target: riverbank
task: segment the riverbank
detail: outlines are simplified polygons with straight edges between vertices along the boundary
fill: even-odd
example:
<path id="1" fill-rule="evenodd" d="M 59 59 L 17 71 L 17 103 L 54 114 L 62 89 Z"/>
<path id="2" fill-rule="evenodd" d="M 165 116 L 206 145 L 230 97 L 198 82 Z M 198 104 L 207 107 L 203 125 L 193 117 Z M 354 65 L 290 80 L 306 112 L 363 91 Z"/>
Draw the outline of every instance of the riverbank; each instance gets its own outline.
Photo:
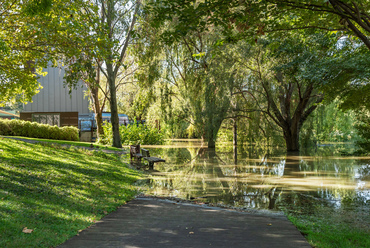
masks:
<path id="1" fill-rule="evenodd" d="M 352 201 L 348 200 L 344 201 L 340 206 L 333 206 L 333 204 L 337 204 L 339 202 L 307 201 L 302 201 L 298 204 L 282 207 L 282 208 L 289 219 L 301 232 L 313 247 L 324 248 L 355 248 L 370 247 L 370 209 L 369 204 L 360 199 L 353 199 Z"/>
<path id="2" fill-rule="evenodd" d="M 93 151 L 72 147 L 68 148 L 53 144 L 32 144 L 0 137 L 0 247 L 54 247 L 79 233 L 82 230 L 87 228 L 137 195 L 138 190 L 133 184 L 141 177 L 141 173 L 128 168 L 117 154 L 108 154 L 101 151 Z"/>

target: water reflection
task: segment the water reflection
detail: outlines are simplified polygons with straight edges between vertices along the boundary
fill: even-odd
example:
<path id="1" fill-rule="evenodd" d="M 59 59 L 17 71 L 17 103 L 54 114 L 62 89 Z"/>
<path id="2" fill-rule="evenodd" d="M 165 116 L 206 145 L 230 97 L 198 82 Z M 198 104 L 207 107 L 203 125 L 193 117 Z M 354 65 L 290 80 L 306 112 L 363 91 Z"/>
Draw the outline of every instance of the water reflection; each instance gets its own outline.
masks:
<path id="1" fill-rule="evenodd" d="M 276 209 L 286 204 L 300 204 L 301 201 L 330 203 L 337 207 L 347 202 L 370 203 L 370 157 L 346 157 L 336 156 L 340 152 L 334 147 L 328 147 L 320 148 L 314 155 L 304 154 L 286 154 L 281 151 L 271 152 L 259 147 L 248 147 L 244 149 L 237 149 L 232 146 L 225 146 L 214 149 L 208 149 L 200 142 L 194 141 L 177 141 L 162 147 L 148 147 L 153 155 L 163 157 L 168 162 L 155 165 L 155 171 L 151 172 L 149 194 L 182 198 L 184 199 L 238 207 L 268 209 Z"/>

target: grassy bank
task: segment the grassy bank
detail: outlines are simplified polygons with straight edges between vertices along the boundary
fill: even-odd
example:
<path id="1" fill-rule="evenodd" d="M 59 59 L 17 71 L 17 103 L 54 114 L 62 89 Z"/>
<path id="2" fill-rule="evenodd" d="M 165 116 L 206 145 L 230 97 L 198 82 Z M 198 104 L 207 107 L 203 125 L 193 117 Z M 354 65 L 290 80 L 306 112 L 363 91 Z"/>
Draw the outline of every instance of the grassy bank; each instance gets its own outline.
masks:
<path id="1" fill-rule="evenodd" d="M 44 143 L 48 143 L 64 145 L 70 146 L 81 147 L 90 147 L 91 144 L 93 144 L 95 148 L 99 148 L 103 149 L 120 151 L 123 149 L 112 147 L 113 146 L 99 144 L 87 142 L 75 141 L 57 140 L 47 139 L 33 138 L 17 136 L 2 136 L 5 138 L 15 138 L 27 140 L 37 142 Z M 1 139 L 1 135 L 0 137 Z"/>
<path id="2" fill-rule="evenodd" d="M 370 243 L 369 238 L 370 232 L 363 229 L 354 227 L 345 223 L 341 223 L 339 226 L 334 220 L 334 223 L 326 218 L 321 219 L 311 216 L 289 216 L 289 220 L 303 233 L 308 241 L 313 247 L 322 248 L 355 248 L 370 247 Z"/>
<path id="3" fill-rule="evenodd" d="M 342 202 L 341 206 L 334 207 L 324 203 L 316 204 L 309 204 L 309 206 L 290 206 L 289 209 L 284 209 L 289 219 L 300 231 L 306 238 L 312 247 L 323 248 L 355 248 L 370 247 L 370 222 L 369 205 L 362 202 Z"/>
<path id="4" fill-rule="evenodd" d="M 105 215 L 135 196 L 137 189 L 132 185 L 141 175 L 125 166 L 117 155 L 100 152 L 81 150 L 73 148 L 64 148 L 52 145 L 31 144 L 0 137 L 0 247 L 54 247 L 75 235 L 81 230 L 86 228 Z M 24 233 L 25 227 L 32 233 Z"/>

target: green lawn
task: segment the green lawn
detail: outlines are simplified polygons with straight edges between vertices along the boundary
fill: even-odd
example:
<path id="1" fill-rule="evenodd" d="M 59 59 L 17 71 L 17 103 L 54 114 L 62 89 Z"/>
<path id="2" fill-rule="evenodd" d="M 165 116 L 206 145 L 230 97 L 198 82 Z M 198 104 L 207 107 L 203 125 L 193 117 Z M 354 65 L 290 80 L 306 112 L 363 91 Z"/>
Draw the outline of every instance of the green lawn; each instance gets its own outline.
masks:
<path id="1" fill-rule="evenodd" d="M 106 154 L 100 151 L 89 151 L 73 148 L 64 148 L 53 145 L 31 144 L 0 137 L 0 247 L 54 247 L 75 235 L 81 230 L 86 228 L 107 214 L 134 197 L 137 193 L 137 188 L 133 186 L 134 182 L 142 176 L 139 172 L 129 169 L 116 154 Z M 22 231 L 25 227 L 32 229 L 32 233 L 23 233 Z"/>
<path id="2" fill-rule="evenodd" d="M 355 227 L 345 223 L 342 223 L 338 225 L 337 221 L 326 218 L 319 218 L 316 216 L 294 216 L 290 215 L 289 219 L 305 236 L 308 241 L 313 247 L 322 248 L 357 248 L 370 247 L 370 238 L 369 240 L 370 231 L 363 228 Z"/>
<path id="3" fill-rule="evenodd" d="M 322 248 L 357 248 L 370 247 L 369 210 L 368 205 L 364 204 L 355 206 L 351 203 L 348 203 L 348 206 L 343 206 L 340 208 L 334 209 L 323 204 L 313 205 L 307 208 L 300 208 L 300 206 L 292 206 L 289 210 L 285 210 L 289 219 L 305 236 L 308 241 L 313 247 Z"/>

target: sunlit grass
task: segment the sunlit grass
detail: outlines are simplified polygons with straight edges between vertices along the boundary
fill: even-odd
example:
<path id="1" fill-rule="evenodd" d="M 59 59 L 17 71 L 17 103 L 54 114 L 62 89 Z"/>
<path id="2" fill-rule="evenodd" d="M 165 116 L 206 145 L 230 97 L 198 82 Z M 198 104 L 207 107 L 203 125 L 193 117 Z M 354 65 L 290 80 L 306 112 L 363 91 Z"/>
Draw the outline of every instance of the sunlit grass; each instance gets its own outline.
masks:
<path id="1" fill-rule="evenodd" d="M 305 236 L 308 241 L 313 247 L 328 248 L 351 248 L 370 247 L 370 231 L 362 228 L 357 228 L 352 225 L 349 225 L 345 223 L 340 223 L 336 220 L 331 218 L 327 218 L 332 215 L 330 215 L 325 218 L 321 217 L 305 215 L 298 216 L 290 215 L 289 214 L 289 218 L 297 227 Z"/>
<path id="2" fill-rule="evenodd" d="M 86 228 L 105 215 L 134 197 L 137 193 L 137 189 L 132 185 L 141 175 L 137 172 L 129 169 L 120 159 L 117 155 L 81 150 L 74 148 L 64 148 L 51 145 L 31 144 L 14 140 L 0 138 L 0 247 L 54 247 L 75 235 L 81 230 Z M 21 231 L 26 227 L 34 231 L 28 234 Z"/>
<path id="3" fill-rule="evenodd" d="M 300 202 L 295 202 L 298 204 L 283 204 L 282 208 L 292 222 L 306 238 L 309 243 L 314 247 L 321 248 L 355 248 L 370 247 L 370 235 L 369 208 L 368 204 L 355 199 L 348 198 L 342 200 L 341 204 L 335 208 L 329 203 L 320 201 L 316 202 L 304 197 L 306 195 L 302 194 Z"/>
<path id="4" fill-rule="evenodd" d="M 76 141 L 57 140 L 47 139 L 34 138 L 18 136 L 12 136 L 10 137 L 22 139 L 39 142 L 42 143 L 50 143 L 64 145 L 79 147 L 90 147 L 92 143 L 96 149 L 97 148 L 112 150 L 121 151 L 122 149 L 109 146 L 110 145 L 105 145 L 88 142 Z M 4 136 L 5 138 L 7 137 L 5 136 Z"/>

